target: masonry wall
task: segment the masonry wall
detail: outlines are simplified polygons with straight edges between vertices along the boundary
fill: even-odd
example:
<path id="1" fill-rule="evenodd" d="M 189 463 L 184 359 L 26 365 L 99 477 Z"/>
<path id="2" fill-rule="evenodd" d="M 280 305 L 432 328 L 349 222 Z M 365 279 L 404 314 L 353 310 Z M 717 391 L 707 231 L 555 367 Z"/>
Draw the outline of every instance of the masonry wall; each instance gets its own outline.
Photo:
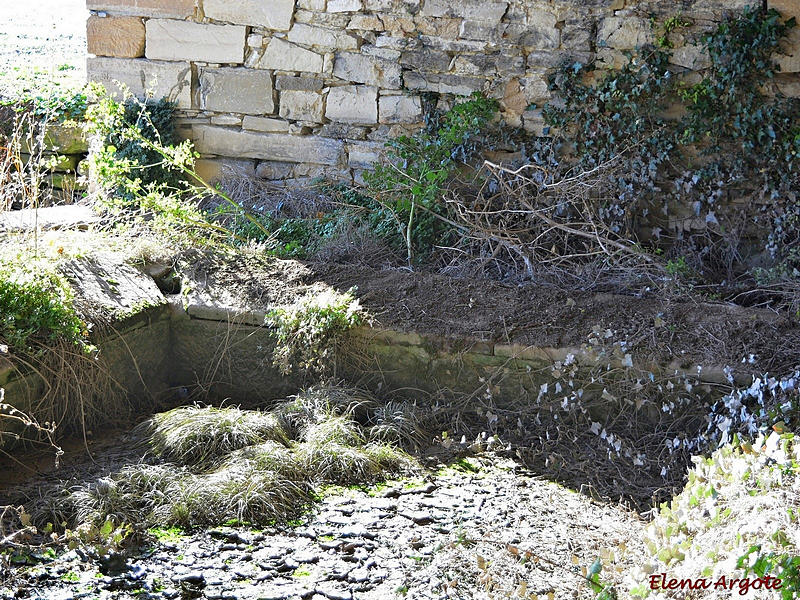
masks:
<path id="1" fill-rule="evenodd" d="M 500 100 L 505 121 L 541 133 L 541 112 L 527 107 L 548 101 L 547 74 L 567 58 L 584 61 L 597 57 L 607 64 L 620 64 L 625 51 L 654 40 L 650 16 L 668 17 L 678 13 L 693 20 L 693 26 L 673 34 L 675 68 L 701 71 L 708 62 L 700 47 L 692 43 L 696 34 L 714 26 L 726 13 L 762 0 L 598 0 L 502 1 L 464 0 L 86 0 L 92 13 L 88 22 L 89 78 L 117 91 L 116 80 L 125 83 L 136 95 L 170 96 L 182 110 L 181 127 L 205 158 L 198 166 L 202 176 L 215 178 L 224 162 L 266 179 L 306 178 L 323 175 L 355 180 L 376 159 L 385 139 L 422 126 L 422 93 L 437 92 L 445 99 L 479 90 Z M 776 56 L 783 72 L 772 85 L 775 92 L 800 97 L 800 28 L 796 28 L 782 53 Z M 800 17 L 800 0 L 769 0 L 769 4 L 787 16 Z"/>

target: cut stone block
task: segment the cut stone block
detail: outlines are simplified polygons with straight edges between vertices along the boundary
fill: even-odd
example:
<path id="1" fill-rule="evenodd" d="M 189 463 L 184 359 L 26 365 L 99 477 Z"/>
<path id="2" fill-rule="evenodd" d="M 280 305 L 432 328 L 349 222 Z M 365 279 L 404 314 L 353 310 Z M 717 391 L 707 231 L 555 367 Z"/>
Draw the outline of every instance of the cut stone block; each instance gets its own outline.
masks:
<path id="1" fill-rule="evenodd" d="M 317 27 L 301 23 L 296 23 L 289 32 L 288 36 L 288 40 L 293 43 L 330 50 L 357 50 L 358 42 L 356 38 L 339 30 Z"/>
<path id="2" fill-rule="evenodd" d="M 380 123 L 392 124 L 395 123 L 415 123 L 422 120 L 421 100 L 419 96 L 407 96 L 400 95 L 396 96 L 381 96 L 379 103 L 379 107 Z"/>
<path id="3" fill-rule="evenodd" d="M 241 68 L 202 68 L 199 74 L 198 107 L 204 110 L 260 115 L 272 113 L 274 109 L 272 79 L 270 73 L 265 71 Z"/>
<path id="4" fill-rule="evenodd" d="M 131 15 L 145 17 L 175 18 L 182 19 L 194 16 L 196 12 L 197 0 L 87 0 L 86 9 L 96 11 L 107 11 L 122 15 Z"/>
<path id="5" fill-rule="evenodd" d="M 256 64 L 256 68 L 265 69 L 319 73 L 323 71 L 323 57 L 319 54 L 295 45 L 279 38 L 272 38 L 264 54 Z"/>
<path id="6" fill-rule="evenodd" d="M 467 96 L 482 89 L 486 81 L 484 78 L 445 74 L 432 74 L 411 72 L 407 72 L 404 76 L 406 87 L 411 90 L 419 90 Z"/>
<path id="7" fill-rule="evenodd" d="M 602 20 L 598 29 L 597 39 L 598 43 L 602 43 L 611 48 L 620 50 L 633 49 L 643 45 L 653 43 L 653 31 L 648 21 L 642 18 L 628 17 L 609 17 Z"/>
<path id="8" fill-rule="evenodd" d="M 333 74 L 343 80 L 377 86 L 384 89 L 401 89 L 401 69 L 398 63 L 372 56 L 366 56 L 356 53 L 342 52 L 336 54 Z"/>
<path id="9" fill-rule="evenodd" d="M 146 58 L 173 61 L 193 61 L 213 63 L 242 63 L 244 59 L 244 51 L 246 40 L 246 27 L 235 25 L 214 25 L 164 19 L 151 19 L 146 22 Z"/>
<path id="10" fill-rule="evenodd" d="M 321 94 L 313 91 L 291 90 L 281 92 L 280 99 L 280 115 L 283 119 L 317 123 L 321 123 L 323 119 L 323 98 Z"/>
<path id="11" fill-rule="evenodd" d="M 87 45 L 88 53 L 99 56 L 107 56 L 125 58 L 136 58 L 144 56 L 145 50 L 145 26 L 143 20 L 139 17 L 110 17 L 102 18 L 95 16 L 90 16 L 87 22 Z"/>
<path id="12" fill-rule="evenodd" d="M 339 165 L 343 159 L 343 141 L 311 136 L 301 136 L 250 132 L 207 125 L 200 125 L 193 128 L 195 147 L 200 153 L 287 162 L 307 163 L 329 165 Z"/>
<path id="13" fill-rule="evenodd" d="M 498 23 L 505 14 L 508 8 L 508 2 L 486 2 L 482 0 L 461 0 L 455 3 L 451 0 L 425 0 L 421 15 L 428 17 L 451 17 Z"/>
<path id="14" fill-rule="evenodd" d="M 285 133 L 289 131 L 289 123 L 283 120 L 279 119 L 261 117 L 245 116 L 242 125 L 244 129 L 263 132 L 272 132 Z"/>
<path id="15" fill-rule="evenodd" d="M 359 12 L 362 8 L 362 4 L 361 0 L 328 0 L 327 5 L 327 12 L 331 13 L 344 12 Z"/>
<path id="16" fill-rule="evenodd" d="M 347 144 L 348 156 L 348 166 L 352 168 L 361 169 L 371 169 L 376 163 L 380 161 L 384 145 L 376 142 L 357 142 Z"/>
<path id="17" fill-rule="evenodd" d="M 323 80 L 311 77 L 276 76 L 276 89 L 281 90 L 321 91 L 323 87 Z"/>
<path id="18" fill-rule="evenodd" d="M 203 5 L 204 13 L 207 18 L 236 24 L 258 26 L 274 30 L 286 31 L 290 28 L 295 5 L 295 0 L 204 0 Z"/>
<path id="19" fill-rule="evenodd" d="M 87 72 L 88 80 L 97 82 L 103 85 L 111 95 L 118 99 L 123 95 L 117 81 L 126 86 L 133 95 L 141 99 L 148 97 L 158 99 L 166 97 L 177 103 L 179 108 L 191 108 L 191 91 L 192 73 L 191 64 L 187 62 L 161 62 L 142 59 L 126 59 L 99 57 L 88 57 L 87 62 Z"/>
<path id="20" fill-rule="evenodd" d="M 354 124 L 362 124 L 369 125 L 378 123 L 377 96 L 378 88 L 370 86 L 343 86 L 332 88 L 329 93 L 327 100 L 327 107 L 325 116 L 332 121 Z"/>
<path id="21" fill-rule="evenodd" d="M 786 38 L 781 45 L 781 53 L 777 54 L 773 57 L 780 67 L 782 73 L 795 73 L 800 72 L 800 27 L 797 26 L 790 30 Z"/>

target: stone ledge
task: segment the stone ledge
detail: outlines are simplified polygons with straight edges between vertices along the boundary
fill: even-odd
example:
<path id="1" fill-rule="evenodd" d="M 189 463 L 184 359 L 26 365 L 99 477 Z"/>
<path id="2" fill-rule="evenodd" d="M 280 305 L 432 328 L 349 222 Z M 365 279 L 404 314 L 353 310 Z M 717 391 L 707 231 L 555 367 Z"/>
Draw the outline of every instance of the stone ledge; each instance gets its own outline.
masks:
<path id="1" fill-rule="evenodd" d="M 200 301 L 191 301 L 185 311 L 191 318 L 203 320 L 222 322 L 228 322 L 235 325 L 238 324 L 264 328 L 267 311 L 259 310 L 255 310 L 247 311 L 240 308 L 228 306 L 211 304 Z"/>
<path id="2" fill-rule="evenodd" d="M 160 17 L 184 19 L 195 16 L 197 9 L 197 0 L 86 0 L 86 9 L 96 11 L 108 11 L 123 15 L 130 15 L 146 17 Z"/>

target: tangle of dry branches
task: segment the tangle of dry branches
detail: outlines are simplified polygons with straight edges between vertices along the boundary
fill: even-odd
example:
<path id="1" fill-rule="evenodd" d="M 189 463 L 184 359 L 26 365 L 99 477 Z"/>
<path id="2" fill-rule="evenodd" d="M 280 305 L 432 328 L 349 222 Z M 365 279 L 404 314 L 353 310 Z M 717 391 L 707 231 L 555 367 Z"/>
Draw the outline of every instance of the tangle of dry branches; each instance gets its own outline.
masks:
<path id="1" fill-rule="evenodd" d="M 484 161 L 483 168 L 488 174 L 475 194 L 450 193 L 446 200 L 459 222 L 465 227 L 464 238 L 470 245 L 479 247 L 477 255 L 493 260 L 504 260 L 514 264 L 519 271 L 532 279 L 538 269 L 573 269 L 601 261 L 607 266 L 636 266 L 640 268 L 654 265 L 653 257 L 638 247 L 632 215 L 624 212 L 616 197 L 616 175 L 625 167 L 622 158 L 618 156 L 591 169 L 564 171 L 554 168 L 530 163 L 514 169 L 488 161 Z"/>

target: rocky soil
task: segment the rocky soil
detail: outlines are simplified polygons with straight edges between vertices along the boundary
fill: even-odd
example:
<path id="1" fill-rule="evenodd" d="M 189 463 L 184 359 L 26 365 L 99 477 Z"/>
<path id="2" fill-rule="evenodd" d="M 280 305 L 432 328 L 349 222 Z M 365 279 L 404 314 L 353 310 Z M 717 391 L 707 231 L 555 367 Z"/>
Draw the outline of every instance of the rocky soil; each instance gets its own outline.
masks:
<path id="1" fill-rule="evenodd" d="M 619 570 L 642 555 L 637 540 L 643 522 L 617 505 L 601 503 L 537 477 L 508 460 L 486 455 L 433 472 L 429 477 L 366 490 L 340 489 L 326 495 L 312 515 L 292 528 L 259 531 L 246 528 L 221 527 L 146 543 L 130 554 L 100 561 L 76 549 L 40 563 L 15 567 L 10 580 L 0 590 L 0 598 L 59 599 L 84 598 L 147 599 L 200 598 L 224 600 L 333 600 L 399 598 L 509 598 L 522 589 L 524 598 L 590 598 L 594 595 L 579 573 L 597 558 L 616 552 L 615 568 Z M 604 576 L 613 581 L 616 571 Z"/>

